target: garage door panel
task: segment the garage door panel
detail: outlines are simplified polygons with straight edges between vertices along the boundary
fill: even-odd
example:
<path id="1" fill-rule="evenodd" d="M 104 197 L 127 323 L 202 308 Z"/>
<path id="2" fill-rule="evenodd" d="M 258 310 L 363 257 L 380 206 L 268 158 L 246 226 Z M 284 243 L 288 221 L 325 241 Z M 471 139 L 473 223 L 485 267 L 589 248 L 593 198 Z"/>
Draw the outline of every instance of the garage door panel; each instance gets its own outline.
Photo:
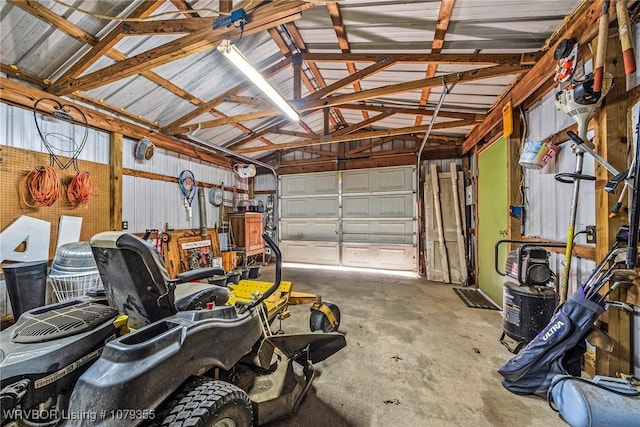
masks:
<path id="1" fill-rule="evenodd" d="M 412 194 L 402 194 L 398 195 L 360 196 L 343 196 L 343 218 L 362 218 L 366 217 L 373 218 L 389 217 L 402 218 L 414 218 L 414 206 Z"/>
<path id="2" fill-rule="evenodd" d="M 402 247 L 398 246 L 399 247 L 381 247 L 379 250 L 378 268 L 381 268 L 395 270 L 404 270 L 415 269 L 415 248 L 412 246 L 406 246 Z"/>
<path id="3" fill-rule="evenodd" d="M 343 193 L 379 192 L 392 191 L 412 191 L 414 188 L 414 168 L 402 167 L 404 168 L 388 168 L 360 171 L 351 171 L 343 172 Z"/>
<path id="4" fill-rule="evenodd" d="M 329 243 L 297 241 L 295 242 L 282 240 L 280 246 L 283 256 L 283 261 L 288 262 L 305 263 L 327 265 L 337 265 L 339 262 L 339 250 L 338 243 Z"/>
<path id="5" fill-rule="evenodd" d="M 320 264 L 416 271 L 415 253 L 417 241 L 417 232 L 415 178 L 415 166 L 397 167 L 281 176 L 279 233 L 286 261 Z"/>
<path id="6" fill-rule="evenodd" d="M 337 241 L 337 237 L 336 230 L 338 230 L 338 220 L 297 220 L 289 219 L 281 222 L 281 239 L 286 240 L 319 241 Z"/>
<path id="7" fill-rule="evenodd" d="M 358 242 L 414 244 L 414 239 L 413 220 L 399 221 L 352 220 L 344 220 L 343 225 L 343 241 L 348 242 Z"/>
<path id="8" fill-rule="evenodd" d="M 281 178 L 281 195 L 284 197 L 288 196 L 303 195 L 337 194 L 338 190 L 338 177 L 334 171 L 329 173 L 323 173 L 299 175 L 286 175 Z"/>
<path id="9" fill-rule="evenodd" d="M 307 198 L 286 198 L 281 200 L 282 218 L 315 218 L 338 217 L 339 213 L 338 202 L 337 196 L 333 197 Z"/>
<path id="10" fill-rule="evenodd" d="M 344 266 L 370 268 L 398 270 L 411 270 L 415 269 L 415 248 L 411 245 L 385 245 L 365 244 L 343 243 L 342 258 Z"/>

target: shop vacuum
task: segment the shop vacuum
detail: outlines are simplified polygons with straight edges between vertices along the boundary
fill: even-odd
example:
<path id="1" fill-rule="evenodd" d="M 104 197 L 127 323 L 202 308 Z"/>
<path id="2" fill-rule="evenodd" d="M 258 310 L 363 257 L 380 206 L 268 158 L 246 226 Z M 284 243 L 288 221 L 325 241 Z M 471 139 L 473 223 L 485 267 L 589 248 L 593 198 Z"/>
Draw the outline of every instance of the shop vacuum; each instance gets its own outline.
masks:
<path id="1" fill-rule="evenodd" d="M 510 352 L 516 354 L 546 326 L 552 317 L 557 304 L 557 294 L 555 288 L 555 275 L 549 265 L 549 259 L 550 253 L 539 243 L 527 243 L 516 240 L 499 240 L 495 246 L 495 271 L 506 278 L 503 288 L 503 331 L 500 341 Z M 504 273 L 498 269 L 498 247 L 504 243 L 518 243 L 522 245 L 508 254 Z M 546 242 L 542 245 L 555 247 L 560 245 Z"/>

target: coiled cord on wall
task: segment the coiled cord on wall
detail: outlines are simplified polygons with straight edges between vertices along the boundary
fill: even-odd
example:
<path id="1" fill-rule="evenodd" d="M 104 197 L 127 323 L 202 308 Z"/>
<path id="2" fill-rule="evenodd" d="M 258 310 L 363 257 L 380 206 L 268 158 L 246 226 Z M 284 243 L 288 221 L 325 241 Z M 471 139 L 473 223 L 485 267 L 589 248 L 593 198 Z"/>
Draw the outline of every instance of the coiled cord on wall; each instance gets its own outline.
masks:
<path id="1" fill-rule="evenodd" d="M 99 194 L 97 185 L 95 183 L 89 172 L 83 172 L 77 174 L 70 182 L 67 189 L 67 197 L 72 204 L 84 204 L 86 209 L 88 207 L 88 202 L 91 196 L 96 196 Z"/>
<path id="2" fill-rule="evenodd" d="M 57 201 L 61 193 L 61 186 L 57 173 L 53 167 L 49 166 L 39 166 L 27 173 L 22 180 L 20 188 L 21 198 L 24 204 L 30 207 L 35 208 L 45 206 L 50 206 Z M 27 200 L 27 192 L 32 201 Z"/>

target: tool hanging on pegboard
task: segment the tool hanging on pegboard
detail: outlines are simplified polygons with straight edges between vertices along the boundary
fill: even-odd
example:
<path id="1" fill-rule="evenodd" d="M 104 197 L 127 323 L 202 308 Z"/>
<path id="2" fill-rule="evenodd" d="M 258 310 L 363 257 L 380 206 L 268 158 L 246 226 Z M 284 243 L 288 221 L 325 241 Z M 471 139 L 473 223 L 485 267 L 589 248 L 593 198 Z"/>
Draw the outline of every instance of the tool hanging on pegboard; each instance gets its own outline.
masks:
<path id="1" fill-rule="evenodd" d="M 195 183 L 195 178 L 192 172 L 188 170 L 183 170 L 179 176 L 179 181 L 180 189 L 185 198 L 184 203 L 185 208 L 187 213 L 187 221 L 191 222 L 192 216 L 192 202 L 197 192 L 197 187 Z"/>

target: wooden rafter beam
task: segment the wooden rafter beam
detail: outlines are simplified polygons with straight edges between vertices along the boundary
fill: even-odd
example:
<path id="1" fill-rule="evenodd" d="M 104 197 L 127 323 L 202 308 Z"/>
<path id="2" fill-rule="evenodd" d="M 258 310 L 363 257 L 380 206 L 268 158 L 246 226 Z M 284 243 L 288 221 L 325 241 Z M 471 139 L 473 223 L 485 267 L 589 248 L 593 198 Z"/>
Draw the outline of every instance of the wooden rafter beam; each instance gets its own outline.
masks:
<path id="1" fill-rule="evenodd" d="M 263 130 L 258 132 L 254 132 L 250 134 L 245 138 L 241 140 L 231 144 L 227 145 L 226 148 L 230 149 L 234 149 L 252 141 L 259 139 L 270 133 L 268 129 Z"/>
<path id="2" fill-rule="evenodd" d="M 305 139 L 309 139 L 317 136 L 317 134 L 312 132 L 307 133 L 281 129 L 281 127 L 288 123 L 288 121 L 279 125 L 275 125 L 269 128 L 249 135 L 244 139 L 231 144 L 227 146 L 227 148 L 234 149 L 269 134 L 274 134 L 292 136 L 299 138 Z"/>
<path id="3" fill-rule="evenodd" d="M 62 87 L 55 87 L 51 90 L 58 95 L 66 94 L 77 90 L 89 90 L 138 74 L 142 71 L 151 69 L 215 47 L 226 38 L 239 35 L 242 30 L 233 26 L 216 29 L 206 28 L 162 45 L 88 74 L 81 76 Z M 249 23 L 244 26 L 244 35 L 260 32 L 299 18 L 301 11 L 313 6 L 312 3 L 298 1 L 269 3 L 257 9 L 251 14 Z"/>
<path id="4" fill-rule="evenodd" d="M 334 63 L 355 62 L 362 62 L 367 63 L 378 62 L 385 58 L 389 58 L 395 62 L 418 64 L 423 64 L 434 63 L 438 64 L 479 65 L 509 65 L 532 66 L 543 56 L 544 52 L 529 52 L 525 53 L 482 53 L 460 54 L 407 53 L 397 54 L 389 53 L 385 54 L 363 53 L 303 53 L 301 58 L 305 61 L 314 62 L 330 62 Z"/>
<path id="5" fill-rule="evenodd" d="M 430 52 L 437 54 L 441 52 L 446 32 L 448 28 L 452 11 L 453 10 L 454 0 L 442 0 L 440 4 L 440 8 L 436 25 L 436 29 Z M 425 88 L 422 91 L 419 103 L 420 108 L 426 106 L 430 94 L 431 88 Z M 426 71 L 425 78 L 430 78 L 436 75 L 437 68 L 437 64 L 429 64 Z M 417 115 L 415 121 L 415 125 L 421 125 L 423 117 L 419 115 Z"/>
<path id="6" fill-rule="evenodd" d="M 307 99 L 319 99 L 327 96 L 347 86 L 363 79 L 371 76 L 392 66 L 395 62 L 388 58 L 383 58 L 382 60 L 354 73 L 323 88 L 308 96 Z"/>
<path id="7" fill-rule="evenodd" d="M 302 37 L 294 23 L 288 23 L 285 26 L 297 48 L 302 52 L 307 52 L 306 45 Z M 279 31 L 273 29 L 268 32 L 279 47 L 284 56 L 290 56 L 291 54 L 287 45 Z M 310 64 L 309 69 L 318 86 L 321 88 L 326 87 L 326 83 L 318 68 L 315 64 Z M 317 89 L 309 78 L 305 73 L 301 73 L 302 82 L 310 93 L 314 93 Z M 336 113 L 339 119 L 342 123 L 346 123 L 342 114 L 338 111 Z M 334 127 L 338 127 L 338 124 L 332 116 L 331 121 Z"/>
<path id="8" fill-rule="evenodd" d="M 527 71 L 521 69 L 519 65 L 499 65 L 457 73 L 453 73 L 441 76 L 389 85 L 356 93 L 334 96 L 316 100 L 307 101 L 298 106 L 298 110 L 304 111 L 305 110 L 316 109 L 334 106 L 341 104 L 367 100 L 393 94 L 401 93 L 418 89 L 441 86 L 443 83 L 450 84 L 454 81 L 460 83 L 512 74 L 519 74 Z"/>
<path id="9" fill-rule="evenodd" d="M 352 52 L 349 45 L 347 33 L 343 21 L 339 5 L 337 3 L 329 2 L 326 5 L 330 17 L 338 40 L 338 44 L 343 54 L 348 54 Z M 353 75 L 357 73 L 357 71 L 354 63 L 349 61 L 346 65 L 349 75 Z M 362 91 L 359 79 L 353 81 L 353 87 L 355 92 L 359 92 Z M 365 120 L 369 119 L 369 114 L 365 111 L 361 111 L 362 115 Z"/>
<path id="10" fill-rule="evenodd" d="M 395 112 L 383 112 L 375 116 L 368 118 L 356 124 L 348 126 L 348 127 L 337 130 L 329 134 L 331 136 L 337 136 L 344 135 L 355 132 L 360 129 L 371 125 L 371 124 L 384 119 L 393 115 Z"/>
<path id="11" fill-rule="evenodd" d="M 464 140 L 464 138 L 445 137 L 441 137 L 436 135 L 430 135 L 429 140 L 430 144 L 438 144 L 436 145 L 426 145 L 424 150 L 431 150 L 431 147 L 439 147 L 439 148 L 455 146 L 460 146 Z M 345 154 L 348 157 L 352 157 L 357 154 L 388 142 L 400 139 L 398 136 L 389 136 L 377 140 L 348 150 Z M 413 149 L 414 153 L 417 147 L 416 143 Z M 415 143 L 418 141 L 410 139 Z"/>
<path id="12" fill-rule="evenodd" d="M 513 107 L 520 105 L 540 87 L 548 81 L 550 76 L 554 73 L 556 61 L 553 57 L 555 49 L 561 40 L 557 40 L 523 78 L 503 95 L 500 101 L 495 105 L 485 121 L 473 129 L 467 137 L 462 147 L 463 155 L 471 150 L 499 125 L 502 121 L 502 108 L 507 102 L 511 101 Z M 598 30 L 599 11 L 601 7 L 601 2 L 583 2 L 570 17 L 563 22 L 562 26 L 565 31 L 562 39 L 574 38 L 579 45 L 585 44 L 594 38 Z M 616 14 L 611 14 L 610 19 L 614 18 Z"/>
<path id="13" fill-rule="evenodd" d="M 129 22 L 121 25 L 123 35 L 149 35 L 182 34 L 187 34 L 196 32 L 209 27 L 212 25 L 213 18 L 209 17 L 193 17 L 187 18 L 160 20 L 154 20 L 138 22 Z"/>
<path id="14" fill-rule="evenodd" d="M 415 165 L 416 161 L 415 153 L 399 154 L 383 154 L 379 156 L 373 156 L 366 158 L 346 159 L 344 163 L 344 170 L 369 168 L 410 165 Z M 302 173 L 333 171 L 337 170 L 337 161 L 330 159 L 314 159 L 310 160 L 275 163 L 280 175 Z M 460 156 L 460 148 L 442 148 L 437 150 L 427 152 L 423 152 L 423 159 L 430 159 L 430 160 L 455 158 Z"/>
<path id="15" fill-rule="evenodd" d="M 219 0 L 219 8 L 220 12 L 226 14 L 226 13 L 230 13 L 233 9 L 233 0 Z"/>
<path id="16" fill-rule="evenodd" d="M 350 141 L 376 138 L 390 136 L 408 134 L 427 131 L 428 125 L 417 126 L 371 131 L 366 131 L 333 137 L 329 135 L 318 138 L 313 138 L 308 140 L 277 144 L 273 146 L 265 147 L 253 147 L 236 150 L 240 154 L 275 150 L 283 150 L 293 148 L 315 146 L 313 145 L 332 144 Z M 464 120 L 459 120 L 457 121 L 438 123 L 434 124 L 433 129 L 443 129 L 447 128 L 469 126 L 475 122 Z"/>
<path id="17" fill-rule="evenodd" d="M 433 143 L 443 145 L 456 145 L 461 146 L 464 141 L 464 136 L 457 136 L 444 135 L 430 134 L 428 138 L 428 143 Z M 416 141 L 421 143 L 424 137 L 424 133 L 415 133 Z"/>
<path id="18" fill-rule="evenodd" d="M 381 138 L 377 140 L 370 143 L 366 144 L 360 146 L 349 150 L 345 152 L 345 157 L 349 157 L 362 152 L 394 140 L 396 139 L 396 136 L 386 136 L 388 137 Z"/>
<path id="19" fill-rule="evenodd" d="M 48 23 L 66 33 L 70 35 L 77 40 L 90 45 L 96 42 L 95 38 L 78 27 L 63 17 L 54 13 L 40 2 L 33 0 L 11 0 L 12 3 L 29 13 Z"/>
<path id="20" fill-rule="evenodd" d="M 232 126 L 239 130 L 243 133 L 247 135 L 253 134 L 253 131 L 245 126 L 239 123 L 231 123 Z M 226 119 L 227 117 L 225 114 L 215 109 L 212 109 L 211 112 L 214 115 L 222 119 Z M 268 146 L 273 146 L 274 144 L 270 141 L 263 137 L 257 138 L 262 142 Z"/>
<path id="21" fill-rule="evenodd" d="M 216 120 L 213 120 L 196 123 L 186 126 L 166 129 L 166 133 L 171 134 L 184 134 L 189 133 L 197 129 L 205 129 L 248 121 L 260 118 L 282 115 L 282 111 L 278 109 L 266 109 L 268 110 L 253 111 L 253 112 L 241 114 L 233 116 L 226 116 Z"/>
<path id="22" fill-rule="evenodd" d="M 261 106 L 269 106 L 274 105 L 270 101 L 263 99 L 254 97 L 234 95 L 224 95 L 224 102 L 236 103 L 252 105 Z"/>
<path id="23" fill-rule="evenodd" d="M 134 122 L 139 123 L 152 129 L 157 129 L 159 123 L 153 123 L 138 115 L 135 115 L 123 109 L 120 109 L 81 94 L 72 94 L 68 96 L 72 99 L 77 100 L 94 107 L 99 110 L 103 110 L 108 111 L 116 117 L 120 116 L 128 118 Z M 46 82 L 42 79 L 20 70 L 18 67 L 5 64 L 0 64 L 0 72 L 7 74 L 23 81 L 28 82 L 42 88 L 46 87 Z"/>
<path id="24" fill-rule="evenodd" d="M 282 129 L 278 127 L 274 127 L 268 132 L 274 134 L 292 136 L 305 139 L 309 139 L 317 136 L 317 134 L 306 133 L 293 131 L 291 130 Z"/>
<path id="25" fill-rule="evenodd" d="M 297 148 L 289 150 L 284 150 L 283 154 L 290 152 L 297 151 L 309 153 L 318 155 L 322 157 L 336 158 L 337 156 L 337 152 L 330 151 L 305 147 L 301 147 L 303 148 Z M 322 159 L 325 160 L 327 159 Z"/>
<path id="26" fill-rule="evenodd" d="M 16 78 L 29 83 L 34 84 L 42 88 L 47 84 L 43 79 L 26 72 L 22 70 L 16 65 L 12 64 L 12 65 L 1 63 L 0 66 L 0 72 L 5 74 Z"/>
<path id="27" fill-rule="evenodd" d="M 192 8 L 186 1 L 182 0 L 170 0 L 170 1 L 178 10 L 182 11 L 185 16 L 189 18 L 196 18 L 200 16 L 196 13 L 192 12 Z"/>
<path id="28" fill-rule="evenodd" d="M 98 59 L 109 52 L 124 36 L 124 31 L 125 23 L 120 23 L 119 25 L 100 40 L 91 40 L 92 48 L 77 61 L 54 82 L 54 85 L 60 85 L 78 76 L 92 65 Z M 155 10 L 163 4 L 163 1 L 155 1 L 153 2 L 143 2 L 127 17 L 132 18 L 142 18 L 150 16 Z"/>
<path id="29" fill-rule="evenodd" d="M 243 83 L 209 101 L 203 103 L 193 110 L 185 115 L 177 119 L 165 126 L 165 129 L 167 129 L 180 126 L 196 118 L 219 105 L 226 101 L 226 97 L 237 95 L 251 85 L 248 83 Z M 269 67 L 261 72 L 264 78 L 268 78 L 287 68 L 291 62 L 291 58 L 286 58 L 281 61 Z"/>
<path id="30" fill-rule="evenodd" d="M 254 132 L 243 125 L 237 120 L 229 120 L 229 117 L 220 111 L 212 107 L 209 112 L 220 119 L 220 121 L 227 121 L 231 125 L 245 134 L 251 134 Z M 198 14 L 193 12 L 191 6 L 183 0 L 171 0 L 173 4 L 187 16 L 193 18 L 199 18 Z M 268 145 L 272 145 L 273 143 L 265 138 L 259 136 L 259 140 Z M 226 8 L 232 7 L 230 5 L 226 4 L 220 6 Z M 203 128 L 202 124 L 198 124 L 197 130 Z M 204 104 L 199 99 L 197 105 Z M 221 13 L 228 13 L 223 10 Z M 243 2 L 243 4 L 247 2 Z"/>
<path id="31" fill-rule="evenodd" d="M 403 148 L 377 151 L 366 153 L 359 153 L 346 155 L 347 159 L 361 158 L 384 157 L 392 155 L 404 154 L 413 153 L 415 154 L 415 148 L 409 147 Z M 431 149 L 436 149 L 436 147 L 432 145 Z M 437 149 L 441 149 L 443 147 L 437 147 Z M 450 146 L 445 148 L 451 148 Z"/>
<path id="32" fill-rule="evenodd" d="M 276 28 L 270 28 L 268 32 L 272 39 L 276 44 L 285 58 L 289 58 L 293 61 L 293 57 L 286 42 L 280 33 Z M 315 88 L 313 84 L 306 74 L 300 73 L 301 84 L 302 82 L 309 92 L 313 92 Z M 301 120 L 300 122 L 301 125 L 305 130 L 313 132 L 309 126 Z M 324 82 L 322 79 L 322 83 L 318 82 L 321 84 Z M 295 69 L 294 72 L 295 75 Z"/>
<path id="33" fill-rule="evenodd" d="M 136 115 L 121 108 L 117 108 L 95 99 L 82 94 L 73 93 L 67 96 L 70 98 L 92 106 L 99 110 L 104 110 L 109 112 L 116 117 L 124 117 L 132 121 L 148 127 L 156 131 L 160 130 L 157 122 L 152 122 L 139 115 Z"/>
<path id="34" fill-rule="evenodd" d="M 99 51 L 106 49 L 106 55 L 115 60 L 122 60 L 127 58 L 125 55 L 112 48 L 108 47 L 121 38 L 117 28 L 106 36 L 103 43 L 73 24 L 67 23 L 61 30 L 67 32 L 67 34 L 83 42 L 89 40 L 91 44 L 100 48 Z M 144 77 L 167 90 L 177 96 L 195 105 L 203 103 L 193 95 L 178 86 L 155 73 L 149 70 L 145 70 L 140 74 Z M 130 113 L 123 109 L 112 106 L 100 100 L 93 100 L 78 93 L 74 94 L 69 95 L 75 99 L 81 99 L 90 104 L 99 106 L 99 108 L 112 112 L 117 115 L 130 118 L 140 123 L 146 123 L 140 117 Z M 47 9 L 42 10 L 42 6 L 37 3 L 32 2 L 28 4 L 24 3 L 24 6 L 37 12 L 37 16 L 52 25 L 54 25 L 59 21 L 60 17 Z M 83 56 L 84 61 L 81 60 L 83 65 L 79 68 L 72 67 L 68 72 L 78 72 L 84 65 L 89 66 L 93 59 L 97 59 L 97 52 L 90 50 L 89 55 Z M 138 7 L 130 16 L 135 17 L 143 17 L 151 14 L 155 7 L 147 8 Z M 156 6 L 156 2 L 145 2 L 151 6 Z M 154 122 L 154 126 L 159 125 Z"/>
<path id="35" fill-rule="evenodd" d="M 0 101 L 28 109 L 33 109 L 35 100 L 42 98 L 50 98 L 66 104 L 71 104 L 78 108 L 86 115 L 89 126 L 109 132 L 119 133 L 129 138 L 138 139 L 147 136 L 157 146 L 173 152 L 185 155 L 224 167 L 229 167 L 225 159 L 206 150 L 186 145 L 181 141 L 166 135 L 98 111 L 80 104 L 58 97 L 34 88 L 25 86 L 12 80 L 0 77 Z M 43 102 L 38 105 L 44 112 L 47 103 Z"/>
<path id="36" fill-rule="evenodd" d="M 384 112 L 393 112 L 397 114 L 432 116 L 435 111 L 431 109 L 413 108 L 375 105 L 361 104 L 340 104 L 339 107 L 343 109 L 356 110 L 362 110 Z M 438 117 L 462 119 L 472 119 L 479 122 L 483 121 L 487 114 L 468 113 L 455 111 L 440 110 Z"/>

